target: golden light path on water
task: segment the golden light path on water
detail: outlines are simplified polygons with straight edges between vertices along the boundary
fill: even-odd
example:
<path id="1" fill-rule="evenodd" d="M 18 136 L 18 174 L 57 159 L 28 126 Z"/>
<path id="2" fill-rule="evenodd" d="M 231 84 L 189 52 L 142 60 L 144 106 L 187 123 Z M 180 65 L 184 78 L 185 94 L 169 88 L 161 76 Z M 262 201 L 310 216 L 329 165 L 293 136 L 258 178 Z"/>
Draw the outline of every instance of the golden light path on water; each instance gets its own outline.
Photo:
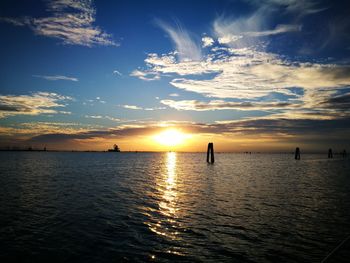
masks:
<path id="1" fill-rule="evenodd" d="M 163 191 L 163 201 L 161 201 L 159 205 L 161 209 L 162 214 L 170 218 L 174 216 L 176 216 L 176 200 L 177 196 L 176 185 L 176 153 L 174 152 L 168 152 L 167 155 L 167 165 L 166 163 L 167 172 L 165 175 L 165 188 Z"/>
<path id="2" fill-rule="evenodd" d="M 152 223 L 148 224 L 150 230 L 158 235 L 159 235 L 171 240 L 178 240 L 180 239 L 178 230 L 180 226 L 180 224 L 177 219 L 177 216 L 179 209 L 177 206 L 178 199 L 177 178 L 176 168 L 177 162 L 177 156 L 176 152 L 168 152 L 165 156 L 165 166 L 163 172 L 159 178 L 158 177 L 159 181 L 157 183 L 157 189 L 161 195 L 158 205 L 157 223 Z M 181 255 L 182 253 L 173 249 L 165 251 L 168 253 L 174 254 Z"/>

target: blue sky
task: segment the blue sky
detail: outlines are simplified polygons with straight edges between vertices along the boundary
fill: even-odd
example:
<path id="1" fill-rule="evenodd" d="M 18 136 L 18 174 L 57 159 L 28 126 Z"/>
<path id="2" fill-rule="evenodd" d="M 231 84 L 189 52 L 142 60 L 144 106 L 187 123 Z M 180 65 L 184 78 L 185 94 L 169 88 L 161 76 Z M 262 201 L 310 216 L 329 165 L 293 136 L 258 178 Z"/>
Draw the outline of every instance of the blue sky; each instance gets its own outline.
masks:
<path id="1" fill-rule="evenodd" d="M 0 1 L 0 32 L 2 36 L 0 46 L 0 142 L 2 146 L 23 145 L 48 145 L 53 148 L 102 149 L 116 142 L 128 150 L 135 150 L 141 141 L 167 127 L 175 127 L 187 133 L 202 136 L 200 142 L 208 139 L 218 141 L 222 150 L 263 149 L 274 144 L 276 150 L 289 150 L 296 142 L 310 150 L 319 150 L 330 145 L 337 147 L 349 146 L 350 64 L 350 20 L 348 16 L 350 4 L 345 1 L 277 0 L 215 1 L 96 1 L 51 0 L 47 1 Z M 193 143 L 178 150 L 199 150 Z M 150 145 L 139 149 L 152 150 Z"/>

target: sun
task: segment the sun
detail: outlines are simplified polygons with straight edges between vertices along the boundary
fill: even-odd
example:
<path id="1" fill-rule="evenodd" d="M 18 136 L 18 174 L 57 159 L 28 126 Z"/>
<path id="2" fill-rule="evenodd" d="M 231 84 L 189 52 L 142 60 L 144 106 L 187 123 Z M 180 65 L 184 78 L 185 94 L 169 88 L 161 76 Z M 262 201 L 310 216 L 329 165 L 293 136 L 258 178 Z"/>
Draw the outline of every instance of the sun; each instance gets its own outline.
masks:
<path id="1" fill-rule="evenodd" d="M 187 135 L 176 129 L 168 129 L 158 134 L 153 137 L 156 142 L 162 145 L 167 146 L 175 146 L 181 144 L 185 141 L 188 136 L 189 135 Z"/>

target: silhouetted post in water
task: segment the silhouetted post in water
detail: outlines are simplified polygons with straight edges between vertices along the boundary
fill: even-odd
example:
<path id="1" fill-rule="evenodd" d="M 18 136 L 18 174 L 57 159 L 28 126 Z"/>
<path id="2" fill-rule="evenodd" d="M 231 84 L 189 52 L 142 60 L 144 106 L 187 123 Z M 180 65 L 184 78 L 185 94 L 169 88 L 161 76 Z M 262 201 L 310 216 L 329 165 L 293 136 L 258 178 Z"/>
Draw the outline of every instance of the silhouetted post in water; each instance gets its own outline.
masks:
<path id="1" fill-rule="evenodd" d="M 300 150 L 298 146 L 295 151 L 295 160 L 300 160 Z"/>
<path id="2" fill-rule="evenodd" d="M 328 158 L 333 158 L 333 155 L 331 147 L 328 151 Z"/>
<path id="3" fill-rule="evenodd" d="M 208 143 L 207 156 L 207 162 L 210 163 L 214 163 L 214 152 L 213 143 Z M 209 159 L 209 154 L 210 156 L 210 162 Z"/>
<path id="4" fill-rule="evenodd" d="M 342 154 L 344 159 L 345 157 L 346 159 L 347 154 L 346 150 L 344 149 Z"/>

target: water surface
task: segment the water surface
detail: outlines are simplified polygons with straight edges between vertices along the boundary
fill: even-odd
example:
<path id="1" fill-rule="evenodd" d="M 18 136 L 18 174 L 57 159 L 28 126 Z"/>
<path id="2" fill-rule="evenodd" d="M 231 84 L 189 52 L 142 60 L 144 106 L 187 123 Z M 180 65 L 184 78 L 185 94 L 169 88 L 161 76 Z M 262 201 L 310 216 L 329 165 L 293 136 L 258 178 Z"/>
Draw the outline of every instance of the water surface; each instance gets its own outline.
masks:
<path id="1" fill-rule="evenodd" d="M 302 155 L 302 160 L 296 162 L 290 154 L 217 154 L 215 165 L 207 165 L 204 153 L 73 153 L 43 152 L 0 152 L 0 262 L 53 260 L 64 262 L 95 262 L 146 261 L 165 262 L 169 261 L 214 262 L 319 262 L 340 242 L 350 235 L 350 162 L 337 156 L 333 159 L 326 159 L 326 155 Z M 350 257 L 350 249 L 343 249 L 332 260 L 347 262 Z"/>

